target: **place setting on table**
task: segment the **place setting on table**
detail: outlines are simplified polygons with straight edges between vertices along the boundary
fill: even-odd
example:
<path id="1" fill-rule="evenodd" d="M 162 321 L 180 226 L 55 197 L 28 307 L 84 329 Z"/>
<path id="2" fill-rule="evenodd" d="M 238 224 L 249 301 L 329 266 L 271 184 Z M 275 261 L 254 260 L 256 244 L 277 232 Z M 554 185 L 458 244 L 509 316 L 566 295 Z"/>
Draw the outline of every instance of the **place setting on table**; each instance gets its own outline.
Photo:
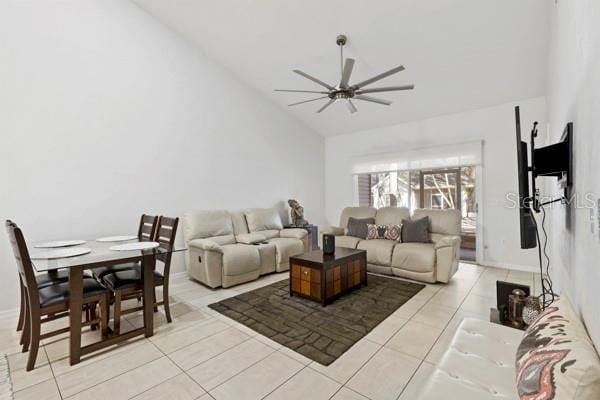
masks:
<path id="1" fill-rule="evenodd" d="M 75 239 L 51 241 L 34 244 L 29 252 L 22 230 L 14 223 L 7 220 L 6 225 L 17 263 L 21 288 L 21 307 L 17 329 L 22 331 L 21 342 L 24 351 L 30 351 L 27 367 L 28 371 L 34 368 L 40 339 L 69 331 L 70 350 L 69 355 L 71 365 L 77 364 L 83 356 L 137 336 L 153 336 L 154 325 L 153 312 L 159 304 L 164 307 L 168 322 L 171 322 L 168 292 L 171 253 L 187 250 L 174 244 L 179 218 L 174 218 L 142 215 L 137 235 L 119 235 L 103 237 L 91 240 Z M 120 332 L 120 315 L 143 310 L 144 326 L 124 333 Z M 102 340 L 85 346 L 81 345 L 81 328 L 88 325 L 93 330 L 100 329 Z M 69 326 L 52 332 L 40 334 L 41 324 L 61 317 L 69 317 Z M 142 305 L 125 311 L 121 307 L 121 302 L 131 298 L 143 299 Z M 158 285 L 163 287 L 163 300 L 156 302 L 155 289 Z M 114 316 L 112 329 L 108 326 L 111 304 Z M 162 272 L 156 270 L 157 260 L 165 265 Z M 86 318 L 82 322 L 83 311 Z M 99 305 L 100 313 L 96 314 Z"/>

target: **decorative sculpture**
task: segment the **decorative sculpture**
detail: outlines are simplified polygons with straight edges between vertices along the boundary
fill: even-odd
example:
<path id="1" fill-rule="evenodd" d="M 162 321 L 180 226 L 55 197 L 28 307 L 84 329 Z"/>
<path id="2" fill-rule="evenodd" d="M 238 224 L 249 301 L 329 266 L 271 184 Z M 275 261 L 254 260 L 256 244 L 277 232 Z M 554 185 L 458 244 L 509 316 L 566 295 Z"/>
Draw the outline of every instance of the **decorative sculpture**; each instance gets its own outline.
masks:
<path id="1" fill-rule="evenodd" d="M 290 211 L 291 221 L 292 225 L 299 227 L 303 227 L 308 225 L 308 221 L 304 219 L 304 210 L 302 206 L 294 199 L 287 200 L 290 207 Z"/>

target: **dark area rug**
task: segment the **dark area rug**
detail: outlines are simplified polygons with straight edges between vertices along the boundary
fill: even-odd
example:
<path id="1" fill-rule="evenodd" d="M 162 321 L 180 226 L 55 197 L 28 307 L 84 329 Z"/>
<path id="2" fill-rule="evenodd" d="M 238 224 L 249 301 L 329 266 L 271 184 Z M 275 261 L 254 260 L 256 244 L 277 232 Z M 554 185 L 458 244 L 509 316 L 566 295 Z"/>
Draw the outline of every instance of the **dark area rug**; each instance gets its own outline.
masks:
<path id="1" fill-rule="evenodd" d="M 288 279 L 209 305 L 209 307 L 261 334 L 323 365 L 329 365 L 402 305 L 422 289 L 424 285 L 369 274 L 368 286 L 359 288 L 322 308 L 320 303 L 296 296 L 290 297 Z"/>

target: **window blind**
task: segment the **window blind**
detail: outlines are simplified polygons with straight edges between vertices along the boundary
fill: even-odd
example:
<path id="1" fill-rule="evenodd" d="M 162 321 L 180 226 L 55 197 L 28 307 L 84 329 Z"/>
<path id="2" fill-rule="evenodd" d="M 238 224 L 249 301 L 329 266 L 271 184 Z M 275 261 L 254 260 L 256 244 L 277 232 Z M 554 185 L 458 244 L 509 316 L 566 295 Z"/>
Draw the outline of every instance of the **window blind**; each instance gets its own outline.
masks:
<path id="1" fill-rule="evenodd" d="M 481 165 L 482 161 L 482 141 L 464 143 L 432 147 L 411 149 L 392 152 L 357 156 L 353 157 L 352 164 L 352 174 L 366 174 L 395 171 L 404 170 L 418 170 L 429 169 L 448 168 L 472 165 Z"/>

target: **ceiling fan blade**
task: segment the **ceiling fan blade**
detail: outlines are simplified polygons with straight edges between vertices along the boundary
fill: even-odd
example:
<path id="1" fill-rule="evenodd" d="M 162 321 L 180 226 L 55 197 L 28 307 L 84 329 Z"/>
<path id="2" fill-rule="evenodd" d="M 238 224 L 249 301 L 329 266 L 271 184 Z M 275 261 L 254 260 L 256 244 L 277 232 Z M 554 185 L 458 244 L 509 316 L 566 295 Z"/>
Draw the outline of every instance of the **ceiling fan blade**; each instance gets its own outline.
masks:
<path id="1" fill-rule="evenodd" d="M 326 89 L 332 90 L 335 88 L 325 83 L 318 79 L 299 70 L 294 70 L 292 71 L 318 84 L 322 86 L 328 88 Z"/>
<path id="2" fill-rule="evenodd" d="M 390 70 L 378 75 L 359 83 L 352 86 L 355 89 L 359 89 L 370 84 L 385 78 L 389 76 L 399 72 L 405 69 L 403 66 L 399 66 Z"/>
<path id="3" fill-rule="evenodd" d="M 351 58 L 347 58 L 345 62 L 340 83 L 339 86 L 342 88 L 347 88 L 349 84 L 350 77 L 352 72 L 355 61 L 355 60 Z"/>
<path id="4" fill-rule="evenodd" d="M 328 103 L 327 103 L 316 112 L 319 113 L 320 113 L 336 101 L 334 99 L 330 99 Z"/>
<path id="5" fill-rule="evenodd" d="M 328 94 L 330 92 L 323 91 L 319 91 L 301 90 L 290 90 L 280 89 L 276 89 L 273 91 L 280 92 L 287 92 L 306 93 L 324 94 Z"/>
<path id="6" fill-rule="evenodd" d="M 361 95 L 356 95 L 352 98 L 365 101 L 372 102 L 384 105 L 388 105 L 388 106 L 392 104 L 392 102 L 387 100 L 377 98 L 369 96 Z"/>
<path id="7" fill-rule="evenodd" d="M 371 93 L 384 92 L 393 91 L 410 90 L 414 89 L 415 85 L 405 85 L 403 86 L 399 86 L 385 87 L 379 88 L 365 89 L 357 90 L 356 93 L 360 94 L 367 93 Z"/>
<path id="8" fill-rule="evenodd" d="M 289 106 L 293 106 L 301 104 L 310 102 L 327 98 L 330 98 L 327 96 L 324 96 L 320 97 L 303 101 L 298 102 L 287 105 Z"/>
<path id="9" fill-rule="evenodd" d="M 347 104 L 348 108 L 352 114 L 356 112 L 357 112 L 357 108 L 354 105 L 350 99 L 347 99 Z"/>

